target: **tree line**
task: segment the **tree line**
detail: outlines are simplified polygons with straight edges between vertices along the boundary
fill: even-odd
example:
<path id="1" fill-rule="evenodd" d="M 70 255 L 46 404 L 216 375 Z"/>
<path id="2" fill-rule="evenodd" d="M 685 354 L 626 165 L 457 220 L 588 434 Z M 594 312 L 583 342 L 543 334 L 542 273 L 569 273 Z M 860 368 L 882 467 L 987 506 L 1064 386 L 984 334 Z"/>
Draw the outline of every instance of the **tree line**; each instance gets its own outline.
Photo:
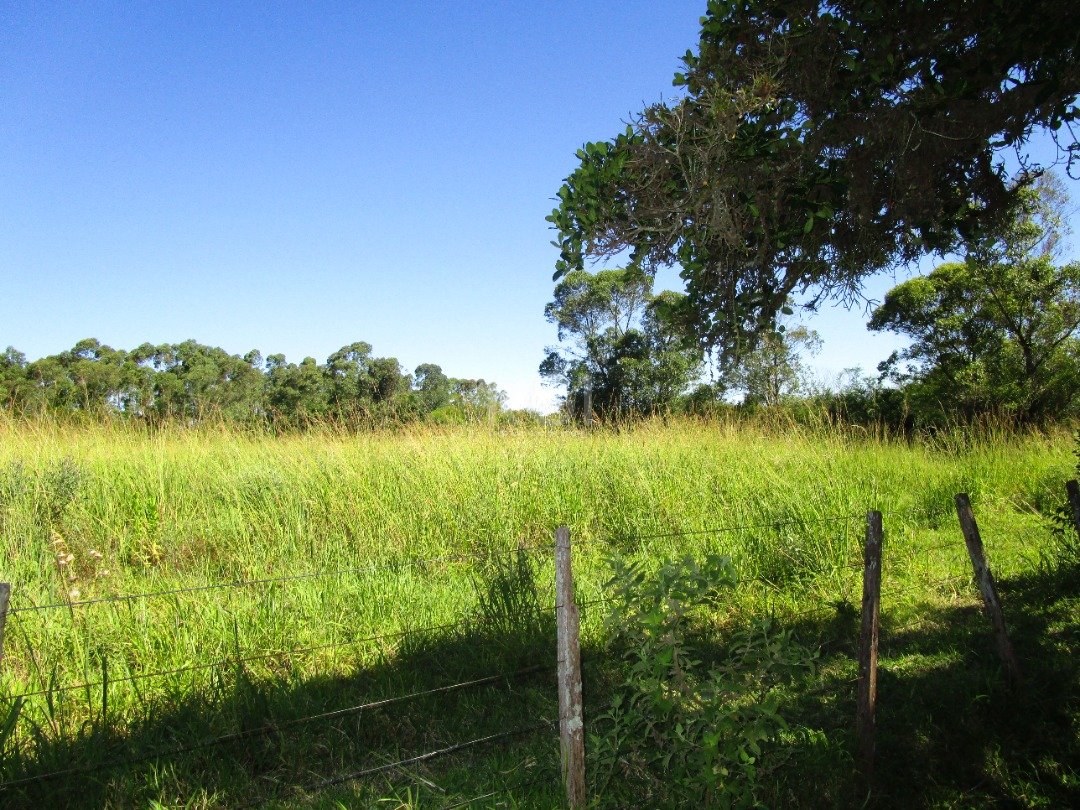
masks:
<path id="1" fill-rule="evenodd" d="M 785 305 L 771 324 L 737 349 L 732 344 L 709 364 L 704 345 L 683 329 L 677 316 L 686 295 L 667 291 L 654 295 L 652 275 L 634 267 L 598 271 L 572 270 L 562 276 L 544 313 L 556 327 L 560 345 L 549 348 L 539 371 L 546 382 L 564 388 L 567 410 L 580 414 L 587 405 L 602 418 L 620 418 L 659 411 L 710 411 L 741 396 L 743 408 L 811 405 L 849 423 L 885 422 L 894 426 L 970 421 L 990 414 L 1021 424 L 1038 424 L 1080 417 L 1080 262 L 1061 262 L 1068 225 L 1068 201 L 1061 181 L 1048 173 L 1018 191 L 1015 212 L 1002 224 L 965 245 L 958 259 L 896 285 L 871 313 L 868 329 L 905 335 L 909 343 L 879 364 L 877 378 L 852 369 L 830 389 L 811 381 L 806 359 L 820 348 L 820 338 L 805 325 L 792 321 L 793 307 Z M 702 382 L 705 368 L 711 368 L 711 380 Z"/>
<path id="2" fill-rule="evenodd" d="M 309 356 L 296 365 L 279 353 L 264 357 L 256 350 L 240 356 L 190 340 L 175 344 L 144 344 L 132 350 L 115 349 L 89 337 L 64 352 L 28 362 L 24 354 L 9 346 L 0 356 L 0 407 L 12 414 L 27 415 L 50 413 L 114 414 L 151 423 L 180 422 L 191 424 L 212 420 L 279 427 L 303 427 L 318 423 L 358 424 L 426 419 L 449 423 L 487 420 L 502 412 L 506 395 L 491 381 L 448 377 L 437 364 L 422 363 L 409 375 L 395 358 L 373 356 L 370 344 L 360 341 L 340 348 L 320 364 Z"/>
<path id="3" fill-rule="evenodd" d="M 1079 174 L 1080 4 L 1038 0 L 1021 5 L 988 0 L 821 2 L 817 0 L 708 0 L 695 47 L 686 51 L 669 99 L 647 106 L 606 140 L 583 144 L 547 218 L 556 234 L 555 297 L 547 312 L 563 344 L 548 351 L 540 374 L 564 388 L 571 408 L 586 397 L 612 415 L 689 400 L 707 405 L 740 389 L 747 404 L 771 404 L 783 390 L 798 343 L 814 346 L 808 331 L 784 333 L 796 302 L 811 311 L 825 301 L 858 302 L 868 277 L 909 266 L 928 255 L 959 259 L 895 287 L 871 315 L 869 329 L 897 332 L 911 342 L 882 363 L 877 380 L 861 376 L 838 401 L 898 402 L 919 420 L 968 419 L 993 411 L 1029 423 L 1076 416 L 1080 374 L 1080 264 L 1059 262 L 1067 222 L 1044 181 L 1051 167 L 1063 165 L 1071 179 Z M 678 268 L 686 293 L 653 298 L 650 281 L 659 268 Z M 1042 166 L 1024 150 L 1039 130 L 1051 137 L 1057 152 Z M 587 262 L 628 261 L 622 275 L 587 272 Z M 713 379 L 691 391 L 706 357 L 713 363 Z M 606 302 L 600 288 L 616 289 Z M 630 319 L 620 307 L 637 308 Z"/>

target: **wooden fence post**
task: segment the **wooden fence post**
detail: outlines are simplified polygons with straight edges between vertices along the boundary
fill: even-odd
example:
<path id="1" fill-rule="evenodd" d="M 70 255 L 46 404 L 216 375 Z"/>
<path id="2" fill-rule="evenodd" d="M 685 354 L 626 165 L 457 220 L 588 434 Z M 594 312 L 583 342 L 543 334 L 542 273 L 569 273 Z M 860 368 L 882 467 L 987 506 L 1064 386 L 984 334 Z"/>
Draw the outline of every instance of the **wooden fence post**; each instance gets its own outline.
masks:
<path id="1" fill-rule="evenodd" d="M 859 749 L 858 754 L 859 769 L 868 788 L 872 782 L 875 750 L 875 720 L 880 614 L 880 597 L 883 530 L 882 513 L 870 510 L 867 515 L 866 540 L 864 556 L 862 611 L 859 652 L 859 667 L 856 722 Z"/>
<path id="2" fill-rule="evenodd" d="M 991 623 L 993 629 L 997 651 L 1005 666 L 1008 678 L 1014 685 L 1019 683 L 1021 679 L 1020 668 L 1008 636 L 1001 604 L 991 571 L 986 561 L 983 546 L 968 495 L 963 492 L 955 496 L 956 509 L 968 552 L 973 566 L 974 575 L 977 582 L 983 599 L 985 612 Z"/>
<path id="3" fill-rule="evenodd" d="M 0 582 L 0 666 L 2 666 L 4 655 L 4 634 L 9 603 L 10 595 L 10 583 L 6 583 Z"/>
<path id="4" fill-rule="evenodd" d="M 1071 509 L 1074 524 L 1079 540 L 1080 538 L 1080 486 L 1076 480 L 1070 480 L 1066 482 L 1066 488 L 1068 499 Z"/>
<path id="5" fill-rule="evenodd" d="M 561 760 L 569 807 L 575 810 L 586 806 L 585 783 L 584 734 L 580 661 L 580 627 L 579 612 L 575 602 L 571 560 L 570 532 L 566 526 L 560 526 L 556 531 L 556 587 L 558 686 Z"/>

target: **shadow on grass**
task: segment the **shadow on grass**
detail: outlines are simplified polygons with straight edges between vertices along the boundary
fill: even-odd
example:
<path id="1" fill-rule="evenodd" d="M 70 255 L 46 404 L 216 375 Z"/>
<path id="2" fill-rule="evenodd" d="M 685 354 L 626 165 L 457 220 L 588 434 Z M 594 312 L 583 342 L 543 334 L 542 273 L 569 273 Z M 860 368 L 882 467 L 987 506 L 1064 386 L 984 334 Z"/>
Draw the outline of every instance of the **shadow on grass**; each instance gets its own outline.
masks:
<path id="1" fill-rule="evenodd" d="M 941 610 L 929 616 L 930 624 L 889 640 L 885 647 L 888 658 L 879 685 L 878 753 L 878 802 L 883 806 L 909 806 L 913 798 L 923 805 L 1003 807 L 1080 806 L 1080 672 L 1076 659 L 1080 637 L 1080 566 L 1072 565 L 1032 573 L 998 583 L 1008 626 L 1025 677 L 1022 685 L 1010 689 L 994 650 L 988 622 L 976 608 Z"/>
<path id="2" fill-rule="evenodd" d="M 1024 683 L 1010 688 L 995 652 L 989 624 L 977 607 L 924 608 L 915 624 L 897 628 L 886 613 L 882 621 L 877 711 L 877 744 L 873 793 L 869 798 L 857 775 L 853 757 L 856 685 L 833 679 L 821 689 L 794 695 L 781 711 L 794 726 L 824 731 L 796 741 L 774 796 L 776 805 L 818 807 L 866 806 L 887 807 L 1080 807 L 1080 669 L 1076 657 L 1080 643 L 1080 566 L 1072 565 L 999 582 L 1010 634 L 1024 670 Z M 800 625 L 797 632 L 806 637 L 855 639 L 858 629 L 811 622 Z M 823 655 L 823 668 L 827 671 L 831 660 L 854 655 L 841 641 Z"/>
<path id="3" fill-rule="evenodd" d="M 143 702 L 139 718 L 89 724 L 75 737 L 52 737 L 40 720 L 40 737 L 1 765 L 5 782 L 74 768 L 77 772 L 0 792 L 0 805 L 13 808 L 166 806 L 219 807 L 367 807 L 386 795 L 398 798 L 386 807 L 444 807 L 494 791 L 511 791 L 466 806 L 559 807 L 557 732 L 548 728 L 327 788 L 320 782 L 462 742 L 529 726 L 556 716 L 552 616 L 518 608 L 512 600 L 487 605 L 489 620 L 448 633 L 410 635 L 392 657 L 342 676 L 298 679 L 284 667 L 278 677 L 254 680 L 241 671 L 223 672 L 203 686 Z M 883 617 L 878 699 L 875 791 L 869 800 L 855 773 L 853 724 L 856 687 L 852 680 L 859 616 L 849 604 L 824 617 L 804 618 L 789 625 L 798 639 L 822 651 L 816 678 L 784 693 L 780 712 L 790 724 L 785 760 L 762 798 L 767 806 L 818 807 L 1080 807 L 1080 680 L 1075 656 L 1080 642 L 1080 565 L 1003 580 L 1000 589 L 1012 637 L 1026 674 L 1022 687 L 1009 688 L 995 655 L 987 621 L 974 606 L 925 607 L 912 627 Z M 529 671 L 465 689 L 297 725 L 297 719 L 381 699 L 522 669 Z M 620 680 L 620 662 L 586 650 L 586 714 L 603 704 Z M 199 747 L 204 740 L 266 728 L 274 729 L 215 746 Z M 153 754 L 184 746 L 193 749 L 180 755 Z M 112 769 L 102 765 L 134 759 L 144 761 Z"/>
<path id="4" fill-rule="evenodd" d="M 757 799 L 766 807 L 1080 807 L 1080 668 L 1076 656 L 1080 642 L 1080 565 L 1028 574 L 998 583 L 1014 645 L 1026 674 L 1020 688 L 1009 687 L 995 650 L 989 624 L 976 604 L 922 605 L 915 616 L 897 620 L 887 611 L 882 620 L 877 712 L 877 753 L 873 793 L 868 794 L 855 766 L 856 657 L 860 618 L 853 606 L 840 603 L 833 612 L 786 623 L 797 641 L 820 651 L 815 675 L 777 693 L 780 713 L 790 725 L 782 744 L 765 753 L 769 777 L 759 784 Z M 723 657 L 723 650 L 694 647 L 695 656 L 707 660 Z"/>
<path id="5" fill-rule="evenodd" d="M 487 606 L 486 619 L 439 632 L 421 632 L 405 636 L 393 654 L 344 675 L 298 678 L 285 663 L 275 676 L 255 678 L 241 667 L 219 671 L 171 692 L 157 691 L 128 716 L 103 720 L 100 705 L 81 729 L 61 735 L 49 726 L 59 707 L 28 706 L 19 722 L 19 742 L 0 766 L 0 782 L 17 784 L 0 790 L 0 805 L 6 808 L 191 807 L 295 806 L 362 807 L 375 805 L 381 796 L 397 796 L 405 807 L 423 790 L 423 807 L 444 807 L 474 796 L 544 779 L 556 790 L 548 806 L 557 807 L 558 733 L 541 721 L 557 718 L 553 616 L 537 610 L 492 615 Z M 516 729 L 529 731 L 500 737 L 482 746 L 333 785 L 322 784 L 349 773 L 382 767 L 403 759 Z M 303 722 L 304 718 L 487 677 L 471 686 Z M 528 791 L 544 803 L 547 790 L 534 784 Z"/>

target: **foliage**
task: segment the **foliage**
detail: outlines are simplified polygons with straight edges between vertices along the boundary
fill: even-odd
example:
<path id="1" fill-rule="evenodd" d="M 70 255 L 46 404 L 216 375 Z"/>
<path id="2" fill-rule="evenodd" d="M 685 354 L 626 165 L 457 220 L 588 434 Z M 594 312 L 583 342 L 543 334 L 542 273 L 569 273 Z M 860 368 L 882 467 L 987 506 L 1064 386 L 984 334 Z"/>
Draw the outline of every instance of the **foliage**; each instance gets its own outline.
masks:
<path id="1" fill-rule="evenodd" d="M 792 328 L 765 333 L 754 348 L 743 355 L 729 377 L 730 387 L 744 391 L 744 403 L 772 407 L 791 396 L 809 391 L 808 369 L 805 364 L 804 355 L 814 355 L 820 350 L 821 340 L 816 332 L 801 325 Z"/>
<path id="2" fill-rule="evenodd" d="M 893 288 L 873 314 L 868 328 L 876 331 L 889 330 L 907 335 L 913 342 L 881 365 L 881 370 L 899 382 L 916 381 L 910 392 L 923 411 L 955 412 L 967 417 L 990 411 L 1008 412 L 1022 422 L 1043 421 L 1069 415 L 1080 397 L 1080 261 L 1059 265 L 1055 262 L 1063 235 L 1064 197 L 1054 183 L 1045 180 L 1020 192 L 1018 216 L 970 247 L 964 261 L 942 264 L 926 276 L 913 278 Z M 905 369 L 900 361 L 910 361 Z"/>
<path id="3" fill-rule="evenodd" d="M 865 375 L 859 367 L 844 370 L 834 390 L 819 392 L 812 397 L 812 402 L 825 408 L 831 423 L 869 427 L 878 427 L 886 430 L 910 433 L 916 424 L 909 408 L 907 395 L 903 389 L 885 385 L 879 377 Z"/>
<path id="4" fill-rule="evenodd" d="M 501 413 L 506 396 L 495 385 L 484 380 L 448 378 L 439 366 L 427 362 L 417 367 L 415 377 L 408 375 L 395 358 L 373 357 L 371 344 L 356 342 L 335 351 L 322 365 L 309 356 L 297 364 L 288 362 L 283 354 L 262 355 L 254 350 L 241 357 L 190 340 L 177 344 L 144 344 L 131 351 L 117 350 L 88 338 L 62 353 L 30 362 L 11 346 L 0 357 L 0 410 L 23 415 L 45 414 L 116 415 L 157 425 L 173 422 L 192 424 L 211 421 L 285 429 L 328 423 L 343 425 L 423 419 L 441 411 L 442 421 L 467 422 L 490 419 Z"/>
<path id="5" fill-rule="evenodd" d="M 696 52 L 687 51 L 675 80 L 684 95 L 648 107 L 620 134 L 577 151 L 578 165 L 558 192 L 558 205 L 548 218 L 558 234 L 557 278 L 582 267 L 587 257 L 611 257 L 629 250 L 635 267 L 679 266 L 688 287 L 680 318 L 704 343 L 735 357 L 764 330 L 794 291 L 814 296 L 854 296 L 869 273 L 917 258 L 927 250 L 945 252 L 1002 220 L 1016 202 L 1019 187 L 997 157 L 1002 148 L 1022 150 L 1035 128 L 1058 129 L 1076 120 L 1080 70 L 1075 33 L 1080 23 L 1077 4 L 1046 0 L 1022 4 L 985 0 L 917 0 L 905 3 L 798 0 L 709 0 Z M 1079 157 L 1074 139 L 1061 152 L 1072 162 Z"/>
<path id="6" fill-rule="evenodd" d="M 581 269 L 565 276 L 555 289 L 554 298 L 545 308 L 546 318 L 557 327 L 561 347 L 549 347 L 539 374 L 550 384 L 565 387 L 567 401 L 576 413 L 582 412 L 585 390 L 590 390 L 593 409 L 604 416 L 647 413 L 671 406 L 697 373 L 700 363 L 700 352 L 687 347 L 669 320 L 669 313 L 680 305 L 682 296 L 672 292 L 652 293 L 652 278 L 635 270 L 606 270 L 591 274 Z"/>
<path id="7" fill-rule="evenodd" d="M 1080 538 L 1071 505 L 1068 500 L 1050 513 L 1049 519 L 1054 545 L 1053 553 L 1047 556 L 1045 562 L 1049 568 L 1075 567 L 1080 561 Z M 1073 453 L 1076 463 L 1072 480 L 1080 481 L 1080 429 L 1075 433 Z"/>
<path id="8" fill-rule="evenodd" d="M 691 558 L 664 562 L 650 575 L 641 564 L 612 560 L 612 606 L 608 621 L 614 644 L 624 650 L 626 678 L 611 702 L 611 709 L 600 716 L 589 746 L 604 784 L 597 792 L 620 802 L 623 788 L 632 791 L 637 801 L 651 806 L 757 807 L 758 785 L 778 763 L 774 744 L 787 725 L 779 713 L 774 688 L 812 665 L 812 654 L 794 642 L 790 634 L 767 621 L 754 622 L 747 629 L 728 632 L 719 661 L 706 666 L 694 642 L 695 620 L 700 623 L 707 608 L 718 605 L 722 593 L 736 584 L 736 574 L 730 558 L 710 555 L 700 565 Z"/>

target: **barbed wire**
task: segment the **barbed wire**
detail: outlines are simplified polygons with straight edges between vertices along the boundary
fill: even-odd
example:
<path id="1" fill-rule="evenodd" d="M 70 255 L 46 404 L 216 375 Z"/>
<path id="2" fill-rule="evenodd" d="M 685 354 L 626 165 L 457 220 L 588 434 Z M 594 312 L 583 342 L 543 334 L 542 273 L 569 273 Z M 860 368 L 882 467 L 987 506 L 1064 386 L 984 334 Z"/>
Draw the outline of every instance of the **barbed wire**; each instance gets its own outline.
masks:
<path id="1" fill-rule="evenodd" d="M 338 576 L 354 573 L 372 573 L 383 570 L 481 559 L 525 553 L 534 553 L 554 549 L 554 544 L 546 544 L 538 546 L 521 546 L 513 549 L 449 555 L 431 558 L 409 558 L 381 563 L 260 578 L 234 580 L 158 591 L 108 596 L 91 599 L 9 608 L 8 615 L 66 608 L 80 608 L 98 604 L 123 602 L 223 589 L 238 588 L 291 581 Z"/>
<path id="2" fill-rule="evenodd" d="M 233 580 L 188 587 L 133 594 L 124 594 L 81 600 L 9 608 L 8 615 L 66 608 L 79 608 L 97 604 L 129 601 L 221 589 L 237 588 L 307 579 L 337 576 L 353 573 L 367 573 L 396 568 L 465 561 L 521 553 L 533 553 L 554 549 L 554 544 L 542 544 L 507 549 L 447 555 L 430 558 L 410 558 L 366 565 L 259 578 Z M 816 526 L 851 522 L 864 519 L 864 514 L 824 515 L 816 518 L 797 518 L 720 526 L 705 529 L 668 532 L 640 535 L 629 535 L 621 540 L 638 541 L 704 535 L 716 535 L 756 529 L 767 529 L 793 525 Z M 889 510 L 888 517 L 931 517 L 937 514 L 927 510 Z M 946 542 L 923 548 L 918 551 L 937 550 L 954 547 L 954 542 Z"/>
<path id="3" fill-rule="evenodd" d="M 550 783 L 558 783 L 562 777 L 558 775 L 545 775 L 527 780 L 519 783 L 466 799 L 457 801 L 451 804 L 444 804 L 437 810 L 457 810 L 461 808 L 470 806 L 475 803 L 495 796 L 509 794 L 522 789 L 543 782 Z"/>
<path id="4" fill-rule="evenodd" d="M 309 792 L 319 792 L 325 789 L 378 774 L 429 761 L 482 745 L 523 735 L 533 733 L 542 729 L 552 729 L 555 725 L 549 720 L 544 719 L 540 723 L 504 731 L 437 749 L 428 752 L 389 763 L 373 766 L 309 784 L 300 789 Z M 274 799 L 267 796 L 246 804 L 235 805 L 239 808 L 258 807 Z"/>
<path id="5" fill-rule="evenodd" d="M 277 732 L 302 725 L 382 708 L 427 697 L 476 687 L 504 680 L 509 680 L 551 668 L 551 664 L 538 664 L 509 673 L 499 674 L 378 700 L 281 722 L 262 726 L 120 760 L 58 770 L 14 780 L 0 784 L 0 791 L 67 776 L 91 773 L 179 755 Z M 409 763 L 394 763 L 400 765 Z"/>
<path id="6" fill-rule="evenodd" d="M 215 661 L 195 664 L 168 670 L 140 673 L 114 678 L 108 678 L 107 684 L 137 681 L 180 674 L 188 672 L 231 666 L 283 656 L 294 655 L 301 655 L 324 650 L 348 647 L 357 645 L 468 626 L 476 617 L 468 616 L 454 622 L 409 629 L 348 640 L 305 647 L 268 651 L 248 656 L 223 658 Z M 48 689 L 8 696 L 11 700 L 104 686 L 107 682 L 103 680 L 75 684 L 70 684 Z"/>
<path id="7" fill-rule="evenodd" d="M 723 534 L 754 529 L 765 529 L 791 525 L 814 526 L 847 522 L 861 519 L 865 519 L 865 515 L 832 515 L 812 519 L 798 518 L 764 522 L 720 526 L 706 529 L 669 532 L 644 535 L 630 535 L 618 537 L 623 541 L 637 541 L 683 537 L 690 536 Z"/>

